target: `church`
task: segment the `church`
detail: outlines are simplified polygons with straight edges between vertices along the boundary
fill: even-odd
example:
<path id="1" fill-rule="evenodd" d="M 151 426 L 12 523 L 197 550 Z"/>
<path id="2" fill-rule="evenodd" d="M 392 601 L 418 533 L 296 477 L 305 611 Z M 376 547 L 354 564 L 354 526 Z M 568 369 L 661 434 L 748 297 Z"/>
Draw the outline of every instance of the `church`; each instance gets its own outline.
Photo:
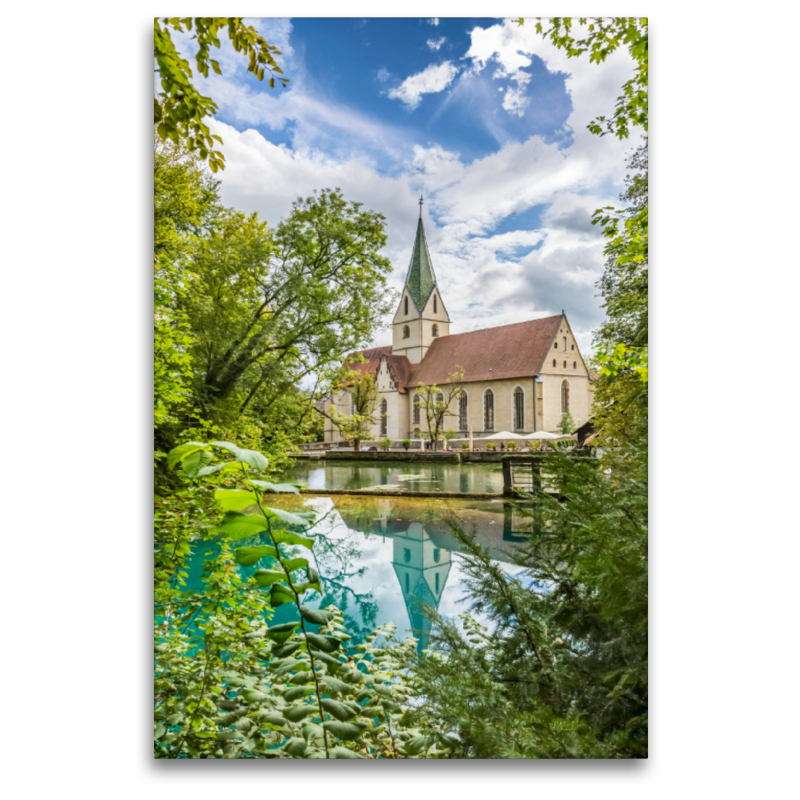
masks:
<path id="1" fill-rule="evenodd" d="M 361 351 L 367 363 L 352 364 L 351 368 L 372 374 L 379 389 L 378 401 L 370 438 L 376 440 L 386 437 L 394 441 L 424 437 L 427 426 L 424 412 L 414 398 L 417 384 L 442 386 L 457 368 L 464 369 L 463 391 L 453 402 L 452 414 L 445 417 L 444 428 L 466 438 L 471 428 L 475 440 L 504 430 L 522 435 L 542 430 L 555 432 L 563 414 L 569 412 L 578 427 L 591 416 L 592 392 L 590 378 L 565 313 L 540 319 L 457 334 L 450 334 L 450 319 L 434 271 L 420 213 L 411 260 L 400 301 L 392 323 L 392 344 Z M 342 414 L 353 413 L 348 391 L 341 391 L 324 404 Z M 342 439 L 338 429 L 326 418 L 325 442 Z"/>

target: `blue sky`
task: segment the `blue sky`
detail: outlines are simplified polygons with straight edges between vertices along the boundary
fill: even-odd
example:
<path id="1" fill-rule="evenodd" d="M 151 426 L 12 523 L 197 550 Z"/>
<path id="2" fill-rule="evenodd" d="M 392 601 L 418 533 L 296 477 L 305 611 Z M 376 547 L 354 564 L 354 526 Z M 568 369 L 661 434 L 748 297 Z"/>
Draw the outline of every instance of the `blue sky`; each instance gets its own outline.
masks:
<path id="1" fill-rule="evenodd" d="M 196 80 L 221 108 L 210 127 L 223 138 L 227 167 L 222 176 L 222 200 L 238 209 L 257 212 L 272 225 L 290 213 L 292 200 L 318 189 L 340 187 L 347 199 L 357 200 L 387 216 L 387 255 L 393 263 L 392 288 L 401 288 L 411 255 L 420 190 L 425 190 L 424 220 L 435 271 L 451 317 L 453 333 L 536 318 L 566 310 L 584 351 L 603 315 L 595 284 L 603 268 L 602 239 L 590 222 L 594 208 L 616 203 L 625 175 L 624 157 L 637 143 L 590 135 L 585 125 L 599 114 L 608 114 L 632 67 L 627 52 L 617 53 L 600 66 L 583 59 L 569 59 L 536 34 L 532 24 L 521 27 L 505 19 L 302 19 L 252 19 L 267 40 L 281 48 L 280 64 L 291 81 L 287 89 L 271 89 L 245 72 L 245 63 L 225 42 L 219 61 L 224 75 Z M 184 37 L 177 43 L 187 54 L 192 52 L 192 39 Z M 374 345 L 391 341 L 387 330 L 378 332 Z"/>

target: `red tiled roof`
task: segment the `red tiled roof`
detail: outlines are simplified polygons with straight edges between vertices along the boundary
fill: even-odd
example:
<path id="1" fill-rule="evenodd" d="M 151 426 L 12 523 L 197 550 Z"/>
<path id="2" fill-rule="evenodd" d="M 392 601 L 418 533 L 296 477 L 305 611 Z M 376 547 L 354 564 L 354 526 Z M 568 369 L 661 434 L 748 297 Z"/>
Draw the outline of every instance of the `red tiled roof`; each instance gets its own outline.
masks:
<path id="1" fill-rule="evenodd" d="M 358 353 L 352 353 L 348 355 L 347 364 L 348 368 L 362 374 L 366 373 L 375 374 L 378 368 L 383 355 L 391 356 L 392 352 L 392 345 L 360 351 L 366 360 L 366 363 L 352 363 L 351 359 L 353 359 Z"/>
<path id="2" fill-rule="evenodd" d="M 400 393 L 407 393 L 406 387 L 411 384 L 417 365 L 412 365 L 405 355 L 386 355 L 387 365 L 395 383 L 398 387 Z"/>
<path id="3" fill-rule="evenodd" d="M 428 385 L 444 383 L 457 365 L 464 368 L 464 382 L 471 382 L 536 376 L 539 372 L 561 322 L 562 314 L 546 318 L 436 338 L 413 376 L 413 386 L 420 382 Z"/>

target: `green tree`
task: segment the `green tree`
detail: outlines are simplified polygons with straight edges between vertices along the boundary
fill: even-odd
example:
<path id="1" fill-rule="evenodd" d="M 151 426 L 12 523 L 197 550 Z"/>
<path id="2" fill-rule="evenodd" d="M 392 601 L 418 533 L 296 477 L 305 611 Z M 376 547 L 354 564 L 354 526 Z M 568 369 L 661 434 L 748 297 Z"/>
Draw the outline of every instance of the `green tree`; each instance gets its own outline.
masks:
<path id="1" fill-rule="evenodd" d="M 460 395 L 463 388 L 464 376 L 463 368 L 457 365 L 441 387 L 435 384 L 426 385 L 419 381 L 415 390 L 415 400 L 425 415 L 427 423 L 427 432 L 433 452 L 438 449 L 439 440 L 443 434 L 444 421 L 447 416 L 456 416 L 451 407 L 454 399 Z"/>
<path id="2" fill-rule="evenodd" d="M 329 413 L 321 411 L 323 415 L 329 418 L 347 440 L 353 440 L 355 452 L 360 452 L 362 440 L 370 436 L 370 428 L 378 421 L 375 413 L 378 397 L 378 388 L 371 373 L 352 368 L 358 364 L 367 363 L 361 353 L 351 354 L 348 361 L 341 368 L 332 385 L 332 393 L 346 393 L 349 397 L 349 413 L 342 413 L 332 406 Z"/>
<path id="3" fill-rule="evenodd" d="M 562 415 L 557 427 L 560 433 L 565 434 L 569 434 L 574 432 L 576 428 L 576 425 L 569 411 Z"/>
<path id="4" fill-rule="evenodd" d="M 386 289 L 386 278 L 391 269 L 390 261 L 379 254 L 386 241 L 383 216 L 343 199 L 340 191 L 324 191 L 314 196 L 296 201 L 291 214 L 272 232 L 258 218 L 231 211 L 225 212 L 204 241 L 195 261 L 196 287 L 184 306 L 197 338 L 197 363 L 202 365 L 196 390 L 199 402 L 210 416 L 234 395 L 233 406 L 237 414 L 243 412 L 263 387 L 285 380 L 295 385 L 305 376 L 335 364 L 370 338 L 394 299 Z"/>
<path id="5" fill-rule="evenodd" d="M 192 83 L 193 74 L 189 62 L 181 57 L 174 45 L 170 31 L 193 31 L 198 49 L 194 59 L 199 73 L 208 78 L 210 68 L 217 74 L 222 74 L 219 63 L 210 56 L 211 48 L 220 48 L 220 33 L 226 32 L 234 51 L 248 55 L 249 62 L 247 70 L 261 82 L 268 73 L 270 88 L 275 86 L 275 74 L 282 75 L 282 71 L 274 57 L 282 53 L 271 45 L 251 26 L 244 25 L 241 18 L 227 18 L 155 17 L 154 22 L 154 58 L 161 90 L 154 99 L 154 120 L 157 134 L 163 142 L 170 141 L 177 146 L 184 145 L 201 160 L 206 160 L 213 173 L 224 167 L 224 156 L 215 146 L 215 142 L 222 144 L 222 138 L 211 134 L 203 119 L 216 114 L 218 107 L 211 98 L 201 95 Z M 289 78 L 279 77 L 281 84 L 285 86 Z"/>

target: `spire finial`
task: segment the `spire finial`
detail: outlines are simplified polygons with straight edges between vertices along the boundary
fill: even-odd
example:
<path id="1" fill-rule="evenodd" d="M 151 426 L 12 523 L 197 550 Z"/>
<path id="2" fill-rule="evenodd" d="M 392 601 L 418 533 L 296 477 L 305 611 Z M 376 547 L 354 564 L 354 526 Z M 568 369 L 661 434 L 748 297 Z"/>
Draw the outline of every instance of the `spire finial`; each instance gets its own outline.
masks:
<path id="1" fill-rule="evenodd" d="M 423 196 L 421 192 L 420 201 L 419 199 L 420 211 L 420 220 L 422 216 L 422 206 L 424 202 Z"/>

